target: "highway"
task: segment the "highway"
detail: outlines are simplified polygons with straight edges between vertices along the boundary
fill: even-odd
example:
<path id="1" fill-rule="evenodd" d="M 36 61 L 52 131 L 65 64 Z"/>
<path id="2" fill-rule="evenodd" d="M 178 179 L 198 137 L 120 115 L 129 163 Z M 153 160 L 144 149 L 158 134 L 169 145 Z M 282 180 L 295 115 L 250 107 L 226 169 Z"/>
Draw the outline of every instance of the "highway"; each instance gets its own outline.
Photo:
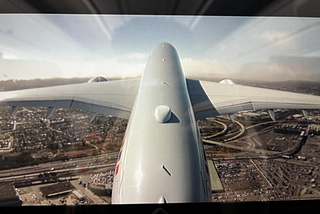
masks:
<path id="1" fill-rule="evenodd" d="M 66 162 L 60 161 L 50 162 L 37 165 L 18 168 L 7 170 L 1 170 L 0 173 L 0 182 L 2 178 L 4 178 L 22 176 L 32 174 L 38 174 L 44 172 L 52 171 L 57 172 L 64 172 L 70 170 L 75 170 L 86 169 L 94 167 L 98 167 L 99 168 L 104 166 L 108 164 L 112 164 L 117 161 L 116 160 L 118 156 L 118 155 L 117 151 L 116 153 L 112 153 L 100 155 L 99 157 L 95 156 L 74 159 Z"/>
<path id="2" fill-rule="evenodd" d="M 292 147 L 284 151 L 280 152 L 271 151 L 262 149 L 256 149 L 254 145 L 256 144 L 260 145 L 262 144 L 253 137 L 262 133 L 264 133 L 269 132 L 271 127 L 267 127 L 258 132 L 255 132 L 245 136 L 241 137 L 244 133 L 247 130 L 260 126 L 268 124 L 268 125 L 272 125 L 275 123 L 279 123 L 274 121 L 270 121 L 253 125 L 246 128 L 244 125 L 237 121 L 235 121 L 240 127 L 240 133 L 230 138 L 225 140 L 225 142 L 224 142 L 220 142 L 209 140 L 210 136 L 204 137 L 203 136 L 202 141 L 208 145 L 216 145 L 221 146 L 226 148 L 235 149 L 244 152 L 242 152 L 238 154 L 227 155 L 230 157 L 224 157 L 224 159 L 234 159 L 249 158 L 249 156 L 252 158 L 264 158 L 262 159 L 273 158 L 278 157 L 285 154 L 290 154 L 294 152 L 297 148 L 297 146 L 301 144 L 301 141 L 299 141 Z M 252 144 L 246 147 L 233 145 L 226 143 L 228 141 L 234 140 L 238 138 L 239 141 L 240 137 L 248 139 L 247 143 L 248 141 Z M 223 134 L 226 131 L 224 127 Z M 220 155 L 216 155 L 217 158 Z M 221 123 L 220 121 L 219 124 Z M 225 127 L 226 125 L 223 126 Z"/>
<path id="3" fill-rule="evenodd" d="M 246 127 L 246 130 L 254 128 L 262 125 L 271 124 L 276 124 L 280 122 L 283 122 L 281 121 L 277 120 L 279 121 L 269 121 L 261 123 L 260 123 Z"/>
<path id="4" fill-rule="evenodd" d="M 208 139 L 219 136 L 225 134 L 226 130 L 227 132 L 228 126 L 224 123 L 219 121 L 214 118 L 208 118 L 208 120 L 213 121 L 221 125 L 222 127 L 223 125 L 223 130 L 219 132 L 212 135 L 206 136 L 202 138 L 204 139 Z"/>
<path id="5" fill-rule="evenodd" d="M 61 173 L 66 172 L 74 172 L 76 173 L 80 171 L 89 172 L 91 172 L 98 169 L 104 168 L 104 169 L 108 168 L 112 169 L 114 168 L 116 163 L 112 163 L 108 164 L 103 164 L 94 166 L 80 167 L 65 169 L 64 169 L 53 171 L 50 172 L 57 172 Z M 39 175 L 38 171 L 37 173 L 33 172 L 24 172 L 24 174 L 22 175 L 18 175 L 2 177 L 0 178 L 0 182 L 10 181 L 15 180 L 29 178 L 38 176 Z M 49 171 L 48 169 L 46 172 Z"/>
<path id="6" fill-rule="evenodd" d="M 243 124 L 238 121 L 234 120 L 236 121 L 234 122 L 240 126 L 240 133 L 226 140 L 227 141 L 231 141 L 240 137 L 244 134 L 246 130 Z"/>

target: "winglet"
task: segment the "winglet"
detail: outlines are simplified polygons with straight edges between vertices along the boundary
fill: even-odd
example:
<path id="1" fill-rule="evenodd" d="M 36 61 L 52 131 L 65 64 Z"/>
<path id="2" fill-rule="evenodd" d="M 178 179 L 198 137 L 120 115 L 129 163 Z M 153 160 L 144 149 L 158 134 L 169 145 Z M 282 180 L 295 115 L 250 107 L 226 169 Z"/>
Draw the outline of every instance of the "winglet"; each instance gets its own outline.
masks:
<path id="1" fill-rule="evenodd" d="M 276 121 L 275 114 L 274 110 L 268 110 L 268 113 L 270 117 L 273 121 Z"/>
<path id="2" fill-rule="evenodd" d="M 54 107 L 48 107 L 46 116 L 47 120 L 52 114 L 54 110 Z"/>
<path id="3" fill-rule="evenodd" d="M 92 112 L 90 112 L 90 121 L 91 123 L 94 119 L 96 115 L 96 113 Z"/>
<path id="4" fill-rule="evenodd" d="M 17 106 L 12 106 L 10 112 L 10 116 L 8 117 L 10 117 L 14 116 L 17 111 L 18 106 L 17 108 Z"/>
<path id="5" fill-rule="evenodd" d="M 229 117 L 232 122 L 235 123 L 235 115 L 234 114 L 230 114 Z"/>
<path id="6" fill-rule="evenodd" d="M 308 119 L 309 114 L 308 111 L 304 110 L 302 110 L 302 113 L 305 118 Z"/>

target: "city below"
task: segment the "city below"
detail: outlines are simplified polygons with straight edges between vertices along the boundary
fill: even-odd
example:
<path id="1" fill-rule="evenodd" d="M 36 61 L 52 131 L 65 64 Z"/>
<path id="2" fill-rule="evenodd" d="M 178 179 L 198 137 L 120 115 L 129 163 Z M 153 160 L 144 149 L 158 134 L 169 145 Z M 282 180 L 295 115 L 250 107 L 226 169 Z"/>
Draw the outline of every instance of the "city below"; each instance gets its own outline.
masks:
<path id="1" fill-rule="evenodd" d="M 122 140 L 127 126 L 127 120 L 101 115 L 97 115 L 90 123 L 90 114 L 84 111 L 65 109 L 55 109 L 50 118 L 46 119 L 47 108 L 19 108 L 14 117 L 10 117 L 10 107 L 0 107 L 0 190 L 0 206 L 15 205 L 31 206 L 36 205 L 111 204 L 112 185 L 115 167 Z M 234 123 L 228 116 L 221 116 L 198 121 L 199 127 L 209 165 L 212 185 L 212 202 L 268 201 L 314 199 L 320 199 L 320 110 L 310 111 L 308 117 L 299 111 L 295 110 L 275 110 L 276 121 L 272 120 L 266 111 L 249 111 L 236 114 Z M 318 88 L 313 86 L 301 88 L 297 91 L 293 84 L 284 89 L 297 92 L 318 94 Z"/>

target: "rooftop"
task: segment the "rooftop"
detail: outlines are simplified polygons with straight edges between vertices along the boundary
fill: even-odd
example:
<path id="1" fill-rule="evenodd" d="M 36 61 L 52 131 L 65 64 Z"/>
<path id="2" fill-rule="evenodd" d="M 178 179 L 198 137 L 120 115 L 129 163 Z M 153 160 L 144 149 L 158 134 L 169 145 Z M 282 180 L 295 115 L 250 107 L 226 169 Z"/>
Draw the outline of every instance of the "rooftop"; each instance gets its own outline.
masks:
<path id="1" fill-rule="evenodd" d="M 0 184 L 0 200 L 6 199 L 10 198 L 15 197 L 17 196 L 14 185 L 6 183 L 2 183 L 4 184 Z"/>
<path id="2" fill-rule="evenodd" d="M 41 187 L 40 190 L 43 194 L 45 197 L 49 197 L 53 196 L 70 192 L 74 189 L 74 186 L 69 182 L 62 182 L 60 183 L 59 183 L 48 186 Z"/>

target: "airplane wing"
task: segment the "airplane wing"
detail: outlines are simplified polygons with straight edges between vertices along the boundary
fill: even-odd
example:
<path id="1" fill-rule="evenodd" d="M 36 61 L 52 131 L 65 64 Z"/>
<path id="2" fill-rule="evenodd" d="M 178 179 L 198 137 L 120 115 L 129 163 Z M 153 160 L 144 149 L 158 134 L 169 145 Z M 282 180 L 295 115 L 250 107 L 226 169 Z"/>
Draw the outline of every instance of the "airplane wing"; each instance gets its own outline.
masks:
<path id="1" fill-rule="evenodd" d="M 17 106 L 32 107 L 39 107 L 80 109 L 92 112 L 104 114 L 127 119 L 129 118 L 140 84 L 140 79 L 131 79 L 127 80 L 120 80 L 77 84 L 58 86 L 31 89 L 1 92 L 0 95 L 0 106 L 11 106 L 15 109 Z"/>
<path id="2" fill-rule="evenodd" d="M 187 82 L 189 94 L 193 107 L 194 112 L 197 119 L 203 119 L 209 117 L 227 114 L 232 114 L 240 111 L 268 109 L 270 110 L 275 109 L 320 109 L 320 97 L 316 96 L 296 93 L 253 87 L 237 85 L 238 84 L 225 84 L 206 81 L 195 80 L 187 79 Z"/>

